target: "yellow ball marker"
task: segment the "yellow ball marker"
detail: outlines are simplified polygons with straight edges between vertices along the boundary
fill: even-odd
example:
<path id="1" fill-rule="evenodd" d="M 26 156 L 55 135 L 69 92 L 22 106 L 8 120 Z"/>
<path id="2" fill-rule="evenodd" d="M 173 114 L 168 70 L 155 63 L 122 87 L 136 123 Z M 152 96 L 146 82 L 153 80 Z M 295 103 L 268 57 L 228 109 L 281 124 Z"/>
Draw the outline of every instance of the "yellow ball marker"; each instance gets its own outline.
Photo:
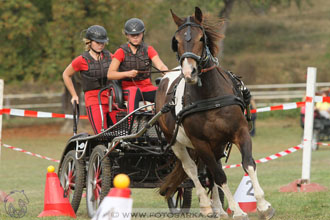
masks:
<path id="1" fill-rule="evenodd" d="M 51 165 L 52 166 L 48 166 L 47 170 L 49 173 L 53 173 L 55 171 L 55 167 Z"/>
<path id="2" fill-rule="evenodd" d="M 116 175 L 113 181 L 114 187 L 116 188 L 125 189 L 123 188 L 128 188 L 130 184 L 130 178 L 125 174 L 119 174 L 117 175 Z"/>

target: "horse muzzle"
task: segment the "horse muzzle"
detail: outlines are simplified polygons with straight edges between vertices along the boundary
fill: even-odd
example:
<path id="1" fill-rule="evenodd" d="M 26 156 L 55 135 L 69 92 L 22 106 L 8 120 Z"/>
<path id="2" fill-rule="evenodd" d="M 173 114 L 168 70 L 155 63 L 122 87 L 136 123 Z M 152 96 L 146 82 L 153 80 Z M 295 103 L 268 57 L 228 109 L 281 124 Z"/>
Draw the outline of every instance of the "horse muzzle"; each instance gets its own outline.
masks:
<path id="1" fill-rule="evenodd" d="M 196 64 L 196 61 L 193 59 L 189 59 L 187 58 L 183 60 L 182 67 L 182 73 L 187 84 L 193 84 L 197 83 L 198 79 L 198 72 Z"/>
<path id="2" fill-rule="evenodd" d="M 185 82 L 189 84 L 196 84 L 198 81 L 198 77 L 196 68 L 194 68 L 191 74 L 188 75 L 190 76 L 186 76 L 184 75 Z"/>

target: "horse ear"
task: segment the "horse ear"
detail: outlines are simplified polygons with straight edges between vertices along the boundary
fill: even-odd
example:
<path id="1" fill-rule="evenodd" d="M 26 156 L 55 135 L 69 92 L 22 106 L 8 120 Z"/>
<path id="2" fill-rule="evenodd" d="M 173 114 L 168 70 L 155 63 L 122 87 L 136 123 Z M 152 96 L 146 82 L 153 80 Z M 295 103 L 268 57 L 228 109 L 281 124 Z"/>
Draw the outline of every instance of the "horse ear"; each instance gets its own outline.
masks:
<path id="1" fill-rule="evenodd" d="M 183 24 L 183 20 L 175 14 L 172 10 L 171 8 L 170 11 L 172 15 L 174 21 L 178 27 L 182 25 Z"/>
<path id="2" fill-rule="evenodd" d="M 195 7 L 195 16 L 196 20 L 200 22 L 201 24 L 203 20 L 203 15 L 201 9 L 199 7 Z"/>

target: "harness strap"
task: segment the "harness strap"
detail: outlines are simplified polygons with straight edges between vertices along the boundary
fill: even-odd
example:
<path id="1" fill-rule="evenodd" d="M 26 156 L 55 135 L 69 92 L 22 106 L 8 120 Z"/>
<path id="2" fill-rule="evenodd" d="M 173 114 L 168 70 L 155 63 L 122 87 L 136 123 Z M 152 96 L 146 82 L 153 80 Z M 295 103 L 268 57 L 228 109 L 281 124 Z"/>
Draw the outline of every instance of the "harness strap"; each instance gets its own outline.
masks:
<path id="1" fill-rule="evenodd" d="M 214 65 L 208 68 L 203 69 L 202 68 L 201 73 L 207 72 L 211 70 L 212 70 L 217 67 L 215 64 Z"/>
<path id="2" fill-rule="evenodd" d="M 244 103 L 241 98 L 238 97 L 234 95 L 223 95 L 225 96 L 221 96 L 208 99 L 204 100 L 197 101 L 185 107 L 178 113 L 177 118 L 177 123 L 180 124 L 184 118 L 185 117 L 193 113 L 209 110 L 223 107 L 233 105 L 238 105 L 240 106 L 242 111 L 244 112 L 245 107 Z"/>

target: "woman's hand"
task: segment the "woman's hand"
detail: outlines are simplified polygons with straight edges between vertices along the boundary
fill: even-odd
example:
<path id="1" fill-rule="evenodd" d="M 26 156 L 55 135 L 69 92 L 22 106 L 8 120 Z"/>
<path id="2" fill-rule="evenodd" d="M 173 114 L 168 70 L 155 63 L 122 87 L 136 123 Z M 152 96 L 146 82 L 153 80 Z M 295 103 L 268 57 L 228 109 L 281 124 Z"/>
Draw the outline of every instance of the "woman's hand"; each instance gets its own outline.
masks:
<path id="1" fill-rule="evenodd" d="M 79 104 L 79 100 L 78 96 L 73 96 L 71 100 L 71 102 L 73 105 L 75 100 L 77 104 Z"/>
<path id="2" fill-rule="evenodd" d="M 138 71 L 136 70 L 133 70 L 125 72 L 127 73 L 127 77 L 134 78 L 138 73 Z"/>

